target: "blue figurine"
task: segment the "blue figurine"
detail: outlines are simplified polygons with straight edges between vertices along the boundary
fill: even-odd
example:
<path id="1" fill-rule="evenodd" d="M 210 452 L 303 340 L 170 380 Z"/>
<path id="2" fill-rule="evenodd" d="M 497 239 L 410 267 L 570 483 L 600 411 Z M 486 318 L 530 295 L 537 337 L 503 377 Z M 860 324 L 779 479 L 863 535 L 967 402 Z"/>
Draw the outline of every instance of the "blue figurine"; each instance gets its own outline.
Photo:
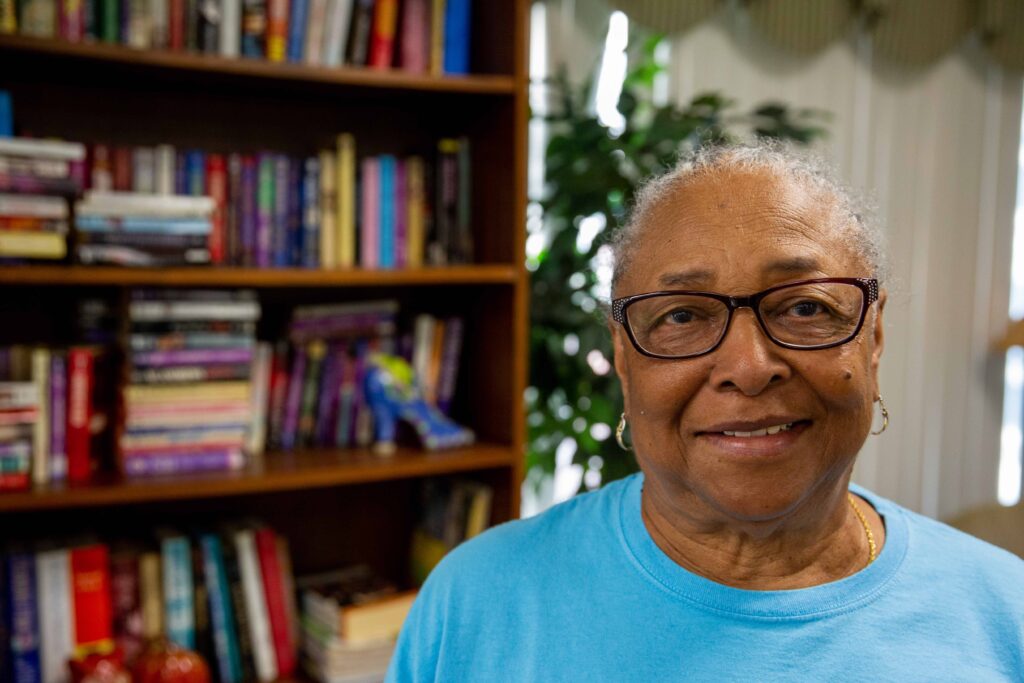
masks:
<path id="1" fill-rule="evenodd" d="M 457 424 L 423 399 L 415 382 L 413 370 L 404 359 L 387 354 L 375 353 L 370 355 L 364 385 L 366 399 L 373 416 L 375 436 L 374 451 L 385 456 L 395 452 L 397 431 L 399 419 L 408 423 L 415 429 L 427 451 L 467 445 L 474 442 L 474 432 Z"/>

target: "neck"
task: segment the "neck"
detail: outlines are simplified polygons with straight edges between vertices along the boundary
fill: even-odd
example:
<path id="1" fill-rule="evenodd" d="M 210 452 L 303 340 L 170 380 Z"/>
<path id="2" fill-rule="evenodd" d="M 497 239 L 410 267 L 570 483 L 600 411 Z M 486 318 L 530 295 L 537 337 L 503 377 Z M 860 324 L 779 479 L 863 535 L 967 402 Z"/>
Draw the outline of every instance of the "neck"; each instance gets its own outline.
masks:
<path id="1" fill-rule="evenodd" d="M 868 564 L 869 546 L 863 525 L 850 506 L 847 496 L 848 477 L 844 477 L 839 485 L 799 506 L 792 512 L 772 520 L 754 522 L 725 520 L 702 505 L 685 506 L 663 492 L 647 478 L 642 495 L 642 514 L 645 525 L 655 543 L 674 561 L 685 569 L 722 584 L 750 590 L 778 590 L 804 588 L 834 581 L 857 572 Z M 882 548 L 884 529 L 881 519 L 867 501 L 853 497 L 873 530 L 878 551 Z M 695 513 L 692 508 L 706 508 Z"/>

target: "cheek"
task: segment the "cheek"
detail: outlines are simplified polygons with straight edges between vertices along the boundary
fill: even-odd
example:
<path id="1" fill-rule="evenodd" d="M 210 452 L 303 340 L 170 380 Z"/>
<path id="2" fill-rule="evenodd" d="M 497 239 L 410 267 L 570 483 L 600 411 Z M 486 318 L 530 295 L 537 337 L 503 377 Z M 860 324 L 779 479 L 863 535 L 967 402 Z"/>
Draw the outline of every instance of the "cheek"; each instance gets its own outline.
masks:
<path id="1" fill-rule="evenodd" d="M 663 429 L 674 430 L 681 415 L 705 383 L 706 378 L 697 362 L 686 363 L 663 361 L 641 357 L 629 362 L 630 390 L 626 410 L 635 429 L 650 433 Z"/>

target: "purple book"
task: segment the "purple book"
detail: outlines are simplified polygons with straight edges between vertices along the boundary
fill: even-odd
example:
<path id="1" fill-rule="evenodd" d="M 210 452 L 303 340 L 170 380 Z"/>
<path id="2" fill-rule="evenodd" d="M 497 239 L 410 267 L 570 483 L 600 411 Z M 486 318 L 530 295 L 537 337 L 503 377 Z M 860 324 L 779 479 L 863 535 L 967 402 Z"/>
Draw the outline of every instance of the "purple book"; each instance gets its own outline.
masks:
<path id="1" fill-rule="evenodd" d="M 272 262 L 275 267 L 288 267 L 290 263 L 289 228 L 289 207 L 290 203 L 289 192 L 289 160 L 286 155 L 280 154 L 274 156 L 274 202 L 271 237 L 272 249 Z"/>
<path id="2" fill-rule="evenodd" d="M 393 315 L 389 313 L 367 312 L 336 317 L 294 321 L 291 326 L 289 337 L 295 342 L 338 337 L 367 336 L 383 336 L 394 332 L 396 324 Z"/>
<path id="3" fill-rule="evenodd" d="M 408 266 L 408 228 L 407 224 L 408 214 L 408 193 L 406 173 L 406 161 L 400 158 L 396 163 L 395 178 L 394 209 L 394 231 L 395 267 L 403 268 Z"/>
<path id="4" fill-rule="evenodd" d="M 241 189 L 240 216 L 240 246 L 241 266 L 252 266 L 256 264 L 257 215 L 258 177 L 256 159 L 248 155 L 243 158 Z"/>
<path id="5" fill-rule="evenodd" d="M 444 334 L 436 401 L 439 410 L 448 415 L 455 389 L 459 360 L 463 337 L 463 320 L 458 317 L 451 317 L 446 321 Z"/>
<path id="6" fill-rule="evenodd" d="M 319 395 L 317 401 L 317 413 L 314 434 L 314 443 L 319 446 L 329 446 L 328 438 L 332 424 L 328 422 L 332 411 L 332 403 L 336 398 L 337 394 L 339 363 L 337 344 L 329 344 L 327 349 L 321 370 L 321 380 L 319 388 Z"/>
<path id="7" fill-rule="evenodd" d="M 133 354 L 132 361 L 134 366 L 176 366 L 227 363 L 250 363 L 252 359 L 253 349 L 249 348 L 203 349 L 182 349 L 176 350 L 143 352 Z"/>
<path id="8" fill-rule="evenodd" d="M 245 465 L 245 456 L 241 448 L 228 448 L 202 451 L 186 450 L 179 452 L 167 451 L 151 455 L 133 455 L 124 458 L 125 475 L 130 476 L 146 476 L 164 474 L 174 474 L 231 470 L 239 469 Z"/>
<path id="9" fill-rule="evenodd" d="M 67 470 L 66 433 L 67 381 L 67 370 L 66 357 L 60 353 L 55 353 L 51 356 L 50 387 L 50 470 L 52 481 L 62 481 L 66 478 Z"/>
<path id="10" fill-rule="evenodd" d="M 275 156 L 270 153 L 260 153 L 258 157 L 258 171 L 257 192 L 255 265 L 259 267 L 270 267 L 272 260 L 274 214 L 276 205 L 275 188 Z"/>
<path id="11" fill-rule="evenodd" d="M 294 447 L 296 442 L 306 364 L 306 349 L 300 345 L 296 350 L 288 386 L 281 437 L 281 445 L 283 450 L 289 450 Z"/>

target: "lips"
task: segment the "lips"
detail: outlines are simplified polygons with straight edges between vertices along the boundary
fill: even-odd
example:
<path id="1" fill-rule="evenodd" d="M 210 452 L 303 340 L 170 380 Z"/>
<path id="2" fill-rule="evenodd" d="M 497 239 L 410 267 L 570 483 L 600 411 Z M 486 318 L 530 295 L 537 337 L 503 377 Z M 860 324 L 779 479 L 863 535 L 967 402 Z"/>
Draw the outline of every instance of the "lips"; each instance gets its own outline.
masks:
<path id="1" fill-rule="evenodd" d="M 782 415 L 753 420 L 732 421 L 716 424 L 707 429 L 697 432 L 695 436 L 719 455 L 736 458 L 746 462 L 754 461 L 764 462 L 768 459 L 780 458 L 795 452 L 794 448 L 800 440 L 803 434 L 812 424 L 812 420 Z"/>
<path id="2" fill-rule="evenodd" d="M 731 421 L 716 424 L 696 432 L 696 436 L 716 434 L 721 434 L 732 437 L 747 438 L 752 438 L 768 436 L 792 430 L 799 427 L 809 425 L 811 421 L 793 416 L 770 416 L 756 420 Z"/>

